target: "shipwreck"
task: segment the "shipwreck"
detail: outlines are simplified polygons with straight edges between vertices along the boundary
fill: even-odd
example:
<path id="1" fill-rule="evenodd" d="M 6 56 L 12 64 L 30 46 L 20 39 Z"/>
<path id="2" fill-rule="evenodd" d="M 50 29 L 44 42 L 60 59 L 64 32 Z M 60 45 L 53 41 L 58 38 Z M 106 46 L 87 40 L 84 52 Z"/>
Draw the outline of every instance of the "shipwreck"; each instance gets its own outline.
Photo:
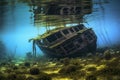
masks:
<path id="1" fill-rule="evenodd" d="M 40 35 L 37 37 L 32 39 L 34 44 L 35 46 L 35 44 L 42 50 L 45 55 L 52 57 L 69 57 L 86 56 L 90 51 L 90 53 L 95 54 L 96 48 L 97 37 L 92 28 L 88 28 L 85 26 L 84 25 L 84 16 L 92 13 L 92 0 L 54 0 L 45 0 L 47 1 L 41 0 L 31 0 L 30 2 L 31 8 L 30 12 L 31 11 L 32 11 L 34 15 L 34 24 L 37 26 L 44 26 L 46 27 L 46 31 L 44 34 Z M 70 24 L 70 26 L 67 26 L 65 25 Z M 74 24 L 76 25 L 73 25 Z M 51 27 L 53 28 L 50 28 Z M 35 52 L 34 53 L 35 55 Z"/>

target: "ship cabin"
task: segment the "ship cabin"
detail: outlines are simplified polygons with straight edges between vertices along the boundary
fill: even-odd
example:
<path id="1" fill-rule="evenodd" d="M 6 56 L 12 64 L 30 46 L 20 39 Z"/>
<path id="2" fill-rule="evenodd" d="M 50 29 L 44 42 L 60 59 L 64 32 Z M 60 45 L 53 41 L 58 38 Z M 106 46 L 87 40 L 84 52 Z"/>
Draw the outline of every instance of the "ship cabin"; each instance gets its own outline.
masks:
<path id="1" fill-rule="evenodd" d="M 37 44 L 40 48 L 44 49 L 43 48 L 47 49 L 46 48 L 55 50 L 56 53 L 60 52 L 58 53 L 61 54 L 70 54 L 74 53 L 74 52 L 79 50 L 83 48 L 89 44 L 92 44 L 92 42 L 95 42 L 96 38 L 96 36 L 92 30 L 93 29 L 89 29 L 87 28 L 82 24 L 78 25 L 75 26 L 69 27 L 58 29 L 57 29 L 50 31 L 50 33 L 48 32 L 41 36 L 41 39 L 37 40 Z"/>

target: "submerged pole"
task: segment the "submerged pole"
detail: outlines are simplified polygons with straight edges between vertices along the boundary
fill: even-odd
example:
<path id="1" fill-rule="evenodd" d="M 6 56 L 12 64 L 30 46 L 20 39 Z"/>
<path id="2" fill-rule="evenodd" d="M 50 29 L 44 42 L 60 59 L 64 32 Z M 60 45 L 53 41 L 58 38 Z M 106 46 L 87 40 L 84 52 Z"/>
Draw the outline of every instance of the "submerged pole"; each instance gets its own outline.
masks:
<path id="1" fill-rule="evenodd" d="M 28 41 L 31 42 L 32 40 L 32 48 L 33 58 L 36 58 L 36 44 L 35 46 L 36 40 L 33 38 Z"/>

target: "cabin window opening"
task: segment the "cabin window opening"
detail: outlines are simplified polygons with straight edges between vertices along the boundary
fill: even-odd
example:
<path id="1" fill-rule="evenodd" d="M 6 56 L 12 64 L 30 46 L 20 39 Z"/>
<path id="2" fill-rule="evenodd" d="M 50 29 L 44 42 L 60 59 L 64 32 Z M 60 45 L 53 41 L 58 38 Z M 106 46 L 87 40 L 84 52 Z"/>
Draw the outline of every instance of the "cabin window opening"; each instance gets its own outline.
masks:
<path id="1" fill-rule="evenodd" d="M 74 31 L 72 28 L 68 29 L 71 30 L 69 31 L 73 33 Z"/>
<path id="2" fill-rule="evenodd" d="M 69 9 L 68 8 L 64 8 L 63 10 L 63 14 L 66 15 L 70 12 L 68 11 Z"/>
<path id="3" fill-rule="evenodd" d="M 92 36 L 88 33 L 85 33 L 85 35 L 88 40 L 92 40 Z"/>
<path id="4" fill-rule="evenodd" d="M 47 37 L 47 40 L 50 42 L 52 42 L 58 39 L 57 38 L 54 34 L 52 35 Z"/>
<path id="5" fill-rule="evenodd" d="M 93 38 L 97 38 L 96 37 L 95 33 L 91 31 L 90 34 L 91 34 Z"/>
<path id="6" fill-rule="evenodd" d="M 87 36 L 89 40 L 92 40 L 92 36 L 89 35 Z"/>
<path id="7" fill-rule="evenodd" d="M 77 13 L 75 14 L 80 14 L 81 12 L 81 7 L 76 7 L 75 12 Z"/>
<path id="8" fill-rule="evenodd" d="M 69 31 L 67 30 L 63 30 L 63 32 L 65 35 L 69 34 Z"/>
<path id="9" fill-rule="evenodd" d="M 53 4 L 48 6 L 49 8 L 47 14 L 51 15 L 55 14 L 57 5 Z"/>
<path id="10" fill-rule="evenodd" d="M 76 27 L 74 28 L 77 33 L 78 31 L 80 30 Z"/>
<path id="11" fill-rule="evenodd" d="M 61 38 L 62 36 L 63 35 L 59 32 L 58 32 L 55 34 L 57 38 Z"/>
<path id="12" fill-rule="evenodd" d="M 82 30 L 84 27 L 80 25 L 78 25 L 79 30 Z"/>

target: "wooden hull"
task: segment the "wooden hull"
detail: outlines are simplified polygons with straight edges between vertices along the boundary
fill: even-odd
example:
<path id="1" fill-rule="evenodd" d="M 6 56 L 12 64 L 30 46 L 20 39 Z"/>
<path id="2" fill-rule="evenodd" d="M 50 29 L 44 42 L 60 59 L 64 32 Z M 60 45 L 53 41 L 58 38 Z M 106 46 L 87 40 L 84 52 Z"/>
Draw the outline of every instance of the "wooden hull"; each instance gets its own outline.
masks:
<path id="1" fill-rule="evenodd" d="M 60 57 L 58 58 L 65 57 L 72 57 L 85 56 L 90 52 L 94 54 L 96 50 L 96 44 L 97 38 L 95 34 L 92 29 L 84 29 L 86 30 L 76 32 L 72 34 L 68 35 L 64 38 L 59 39 L 61 40 L 55 41 L 48 46 L 43 45 L 45 44 L 41 45 L 42 44 L 38 43 L 39 41 L 39 39 L 37 40 L 38 42 L 36 43 L 38 46 L 43 52 L 44 53 L 48 56 L 53 57 L 58 57 L 56 58 Z M 54 34 L 56 34 L 55 32 Z"/>
<path id="2" fill-rule="evenodd" d="M 77 49 L 73 50 L 67 54 L 63 52 L 64 53 L 60 53 L 63 51 L 59 52 L 56 52 L 54 47 L 53 49 L 52 49 L 39 46 L 39 47 L 43 52 L 43 54 L 44 52 L 46 56 L 50 57 L 54 57 L 55 59 L 55 57 L 59 58 L 68 57 L 83 57 L 87 56 L 87 53 L 92 52 L 90 53 L 95 54 L 96 48 L 96 41 L 92 42 L 93 43 L 86 45 L 88 46 L 83 46 L 85 47 L 78 49 L 80 48 L 75 48 Z"/>

